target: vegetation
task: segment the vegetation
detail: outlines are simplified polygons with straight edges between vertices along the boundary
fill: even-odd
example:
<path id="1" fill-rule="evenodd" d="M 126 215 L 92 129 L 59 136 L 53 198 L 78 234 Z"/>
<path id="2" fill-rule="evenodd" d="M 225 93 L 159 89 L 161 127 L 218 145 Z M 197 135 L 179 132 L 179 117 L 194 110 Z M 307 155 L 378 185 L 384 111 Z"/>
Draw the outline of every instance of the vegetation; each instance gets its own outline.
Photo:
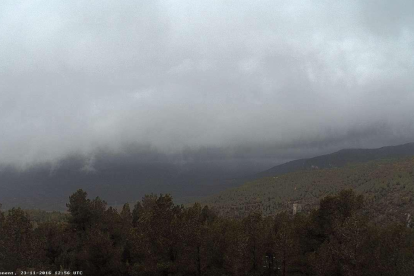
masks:
<path id="1" fill-rule="evenodd" d="M 79 190 L 70 197 L 67 205 L 69 214 L 64 221 L 59 216 L 52 220 L 41 220 L 35 228 L 27 213 L 16 207 L 0 214 L 0 271 L 14 271 L 18 269 L 56 270 L 82 270 L 85 275 L 296 275 L 410 275 L 414 268 L 414 230 L 403 224 L 393 223 L 380 225 L 373 223 L 364 211 L 366 204 L 363 197 L 350 190 L 343 190 L 337 195 L 327 196 L 320 201 L 319 208 L 309 212 L 292 215 L 284 211 L 269 217 L 258 213 L 252 213 L 243 218 L 228 218 L 219 216 L 208 207 L 197 203 L 190 207 L 175 205 L 169 195 L 147 195 L 132 208 L 126 203 L 119 213 L 99 198 L 89 199 L 84 191 Z"/>
<path id="2" fill-rule="evenodd" d="M 318 156 L 312 158 L 295 160 L 271 168 L 258 174 L 256 178 L 270 176 L 303 170 L 316 168 L 320 169 L 329 168 L 336 168 L 345 166 L 354 163 L 361 163 L 384 159 L 390 159 L 405 158 L 414 156 L 414 142 L 401 145 L 384 147 L 375 149 L 345 149 L 329 154 Z"/>
<path id="3" fill-rule="evenodd" d="M 91 160 L 78 155 L 69 156 L 56 163 L 35 164 L 31 167 L 22 170 L 12 166 L 6 166 L 0 165 L 0 181 L 2 188 L 0 195 L 0 200 L 7 209 L 17 206 L 27 209 L 39 209 L 53 211 L 65 211 L 67 198 L 80 187 L 93 197 L 100 196 L 106 199 L 109 204 L 122 207 L 123 202 L 135 202 L 147 193 L 170 193 L 174 195 L 175 202 L 186 203 L 198 201 L 202 197 L 214 195 L 227 189 L 237 187 L 248 181 L 259 178 L 277 176 L 281 174 L 292 173 L 316 168 L 320 169 L 337 168 L 342 167 L 350 163 L 371 161 L 381 159 L 414 157 L 414 142 L 404 145 L 392 146 L 375 149 L 345 149 L 329 154 L 306 159 L 296 160 L 273 167 L 266 171 L 260 172 L 255 169 L 254 162 L 243 158 L 239 159 L 226 158 L 227 153 L 216 149 L 201 149 L 196 152 L 185 152 L 183 156 L 187 161 L 182 163 L 165 155 L 147 148 L 140 148 L 132 146 L 125 148 L 123 152 L 115 153 L 104 151 L 95 152 Z M 272 190 L 272 195 L 276 193 L 283 198 L 284 191 Z M 329 186 L 337 183 L 327 181 L 325 184 Z M 319 197 L 324 195 L 322 189 L 322 194 L 315 190 Z M 340 190 L 336 188 L 330 192 L 336 192 Z"/>
<path id="4" fill-rule="evenodd" d="M 363 163 L 350 164 L 342 168 L 311 169 L 262 178 L 249 182 L 239 187 L 205 199 L 201 202 L 210 206 L 216 210 L 222 215 L 232 217 L 243 217 L 254 211 L 262 212 L 265 216 L 280 212 L 292 210 L 292 203 L 300 203 L 307 212 L 318 206 L 320 200 L 327 195 L 333 195 L 344 189 L 352 189 L 364 195 L 369 207 L 366 211 L 378 222 L 386 220 L 406 221 L 408 214 L 414 214 L 414 157 L 409 158 L 380 160 Z"/>

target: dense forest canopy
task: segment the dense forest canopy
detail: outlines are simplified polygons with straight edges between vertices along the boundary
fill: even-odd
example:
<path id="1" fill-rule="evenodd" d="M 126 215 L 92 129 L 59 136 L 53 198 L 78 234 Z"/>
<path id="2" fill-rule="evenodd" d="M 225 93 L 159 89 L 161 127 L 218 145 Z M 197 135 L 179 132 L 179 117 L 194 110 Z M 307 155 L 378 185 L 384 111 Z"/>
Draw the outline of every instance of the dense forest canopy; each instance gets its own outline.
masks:
<path id="1" fill-rule="evenodd" d="M 147 195 L 132 208 L 126 203 L 119 213 L 100 198 L 89 199 L 85 191 L 79 190 L 69 197 L 68 216 L 61 217 L 54 215 L 54 219 L 46 219 L 38 214 L 36 224 L 27 213 L 18 207 L 0 213 L 0 271 L 33 270 L 57 271 L 61 270 L 82 271 L 86 275 L 316 275 L 410 275 L 414 269 L 414 230 L 406 225 L 397 223 L 375 224 L 367 214 L 363 196 L 351 190 L 343 190 L 338 195 L 324 197 L 320 202 L 319 208 L 294 215 L 284 211 L 269 217 L 258 213 L 252 213 L 240 219 L 222 217 L 208 207 L 197 203 L 190 207 L 174 204 L 171 195 Z"/>

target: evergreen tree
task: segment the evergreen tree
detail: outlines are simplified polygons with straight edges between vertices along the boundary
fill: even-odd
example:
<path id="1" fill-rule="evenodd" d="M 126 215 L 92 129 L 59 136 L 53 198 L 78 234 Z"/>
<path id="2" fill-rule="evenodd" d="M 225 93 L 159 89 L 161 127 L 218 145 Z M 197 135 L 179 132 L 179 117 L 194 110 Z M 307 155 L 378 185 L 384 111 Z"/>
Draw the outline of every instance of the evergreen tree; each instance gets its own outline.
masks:
<path id="1" fill-rule="evenodd" d="M 2 233 L 0 245 L 0 255 L 2 258 L 2 264 L 4 270 L 13 271 L 19 268 L 25 269 L 34 267 L 38 262 L 39 255 L 37 251 L 38 244 L 34 238 L 32 225 L 28 216 L 21 208 L 14 208 L 10 210 L 5 218 L 0 214 L 3 226 L 1 231 Z"/>

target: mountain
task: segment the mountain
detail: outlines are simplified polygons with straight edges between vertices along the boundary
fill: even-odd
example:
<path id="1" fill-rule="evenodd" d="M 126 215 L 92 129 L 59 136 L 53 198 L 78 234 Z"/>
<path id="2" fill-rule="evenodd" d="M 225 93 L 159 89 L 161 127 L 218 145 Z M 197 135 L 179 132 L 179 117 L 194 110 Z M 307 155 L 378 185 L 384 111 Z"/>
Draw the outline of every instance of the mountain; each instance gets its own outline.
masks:
<path id="1" fill-rule="evenodd" d="M 188 203 L 204 197 L 214 195 L 227 189 L 237 187 L 248 181 L 265 177 L 306 170 L 341 167 L 349 163 L 362 162 L 384 158 L 397 158 L 414 155 L 414 143 L 402 145 L 377 149 L 347 149 L 330 154 L 307 159 L 298 160 L 277 166 L 265 171 L 262 169 L 272 167 L 263 163 L 259 164 L 249 160 L 235 160 L 216 150 L 204 149 L 194 153 L 188 152 L 180 156 L 168 156 L 150 149 L 133 147 L 129 147 L 120 152 L 99 151 L 89 156 L 73 155 L 54 163 L 38 164 L 23 170 L 12 166 L 6 166 L 0 167 L 0 201 L 5 209 L 17 206 L 33 209 L 54 210 L 65 210 L 68 197 L 78 189 L 84 189 L 92 197 L 99 196 L 106 199 L 111 206 L 139 200 L 146 194 L 155 193 L 171 193 L 176 203 Z"/>
<path id="2" fill-rule="evenodd" d="M 65 210 L 68 197 L 78 189 L 84 189 L 92 197 L 99 196 L 106 199 L 111 206 L 139 200 L 146 194 L 155 193 L 169 193 L 173 195 L 176 202 L 184 202 L 189 198 L 195 198 L 213 194 L 228 188 L 243 184 L 235 180 L 257 171 L 252 164 L 246 161 L 220 160 L 200 160 L 195 157 L 191 156 L 184 160 L 176 158 L 170 158 L 157 152 L 133 149 L 118 153 L 98 152 L 89 157 L 74 155 L 55 163 L 39 164 L 23 170 L 10 166 L 3 166 L 0 170 L 0 201 L 5 209 L 17 206 L 31 209 L 56 210 Z"/>
<path id="3" fill-rule="evenodd" d="M 302 159 L 296 160 L 279 165 L 257 174 L 250 176 L 249 180 L 257 179 L 263 177 L 272 176 L 301 170 L 331 168 L 344 166 L 350 163 L 358 163 L 381 159 L 392 158 L 396 158 L 414 156 L 414 142 L 401 145 L 393 146 L 389 146 L 373 149 L 345 149 L 329 154 L 306 159 Z"/>
<path id="4" fill-rule="evenodd" d="M 256 179 L 236 188 L 231 189 L 201 200 L 201 204 L 206 204 L 215 209 L 224 216 L 244 216 L 254 211 L 260 211 L 265 214 L 270 215 L 283 211 L 292 212 L 293 203 L 299 204 L 305 210 L 310 210 L 318 205 L 320 199 L 328 195 L 333 195 L 344 189 L 352 189 L 365 196 L 367 205 L 373 218 L 379 220 L 392 218 L 404 221 L 408 214 L 414 214 L 414 157 L 405 157 L 377 160 L 359 163 L 350 163 L 341 167 L 303 170 Z M 408 146 L 404 144 L 400 149 Z M 380 150 L 387 153 L 388 150 Z"/>
<path id="5" fill-rule="evenodd" d="M 217 209 L 221 214 L 231 216 L 243 216 L 253 211 L 260 211 L 268 215 L 283 211 L 292 211 L 292 203 L 297 203 L 309 210 L 317 205 L 320 199 L 325 196 L 336 193 L 343 189 L 351 188 L 365 195 L 379 217 L 390 212 L 403 217 L 407 213 L 414 214 L 414 178 L 413 174 L 414 162 L 414 142 L 401 145 L 381 147 L 376 149 L 344 149 L 333 153 L 305 159 L 296 160 L 279 165 L 245 178 L 245 184 L 241 186 L 201 199 L 200 202 Z"/>

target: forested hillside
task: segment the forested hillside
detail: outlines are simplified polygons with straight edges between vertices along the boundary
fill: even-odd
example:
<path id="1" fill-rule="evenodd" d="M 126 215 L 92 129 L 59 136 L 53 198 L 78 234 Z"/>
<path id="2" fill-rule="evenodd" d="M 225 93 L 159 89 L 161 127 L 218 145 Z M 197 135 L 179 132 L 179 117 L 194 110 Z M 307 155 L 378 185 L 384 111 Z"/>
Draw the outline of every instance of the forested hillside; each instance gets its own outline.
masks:
<path id="1" fill-rule="evenodd" d="M 293 216 L 287 212 L 271 216 L 263 216 L 259 213 L 252 213 L 242 219 L 232 219 L 219 216 L 209 208 L 196 204 L 187 208 L 174 204 L 170 195 L 147 195 L 131 209 L 127 203 L 119 213 L 114 208 L 108 208 L 106 202 L 99 198 L 89 199 L 84 191 L 79 190 L 69 198 L 67 218 L 40 222 L 36 225 L 32 224 L 28 214 L 19 208 L 0 213 L 0 271 L 25 271 L 29 273 L 44 271 L 53 275 L 62 275 L 71 271 L 82 271 L 83 275 L 99 276 L 150 275 L 207 275 L 211 276 L 294 275 L 320 276 L 325 275 L 362 275 L 366 276 L 391 275 L 411 275 L 414 268 L 414 233 L 412 228 L 398 223 L 374 224 L 364 212 L 364 198 L 350 190 L 341 191 L 338 195 L 322 198 L 318 209 L 307 214 L 303 213 Z"/>
<path id="2" fill-rule="evenodd" d="M 29 209 L 57 210 L 61 211 L 65 210 L 66 199 L 75 190 L 82 188 L 92 196 L 103 196 L 113 206 L 128 202 L 134 202 L 149 193 L 171 193 L 178 203 L 193 202 L 203 197 L 213 195 L 231 188 L 237 187 L 248 181 L 260 178 L 305 170 L 341 167 L 353 162 L 363 162 L 387 158 L 400 158 L 414 155 L 414 143 L 409 144 L 372 149 L 345 149 L 331 154 L 297 160 L 283 164 L 257 174 L 260 171 L 273 165 L 269 160 L 259 164 L 252 160 L 227 159 L 225 152 L 206 149 L 188 153 L 183 156 L 168 156 L 151 150 L 132 147 L 128 148 L 123 152 L 115 153 L 103 151 L 97 152 L 88 158 L 78 155 L 73 155 L 54 163 L 37 164 L 23 170 L 12 166 L 0 166 L 0 184 L 2 188 L 0 199 L 6 209 L 16 206 Z"/>
<path id="3" fill-rule="evenodd" d="M 364 194 L 371 213 L 377 219 L 392 217 L 403 221 L 409 214 L 414 214 L 414 157 L 399 159 L 387 159 L 362 163 L 350 164 L 340 168 L 320 169 L 316 168 L 262 178 L 249 182 L 240 187 L 228 190 L 215 196 L 207 198 L 201 202 L 219 211 L 220 214 L 228 216 L 245 216 L 253 211 L 260 211 L 268 215 L 283 211 L 292 211 L 292 203 L 298 203 L 302 205 L 305 211 L 314 208 L 322 197 L 334 194 L 343 189 L 351 188 L 360 193 Z"/>
<path id="4" fill-rule="evenodd" d="M 252 176 L 251 179 L 255 179 L 270 176 L 303 170 L 319 168 L 317 169 L 340 167 L 353 163 L 360 163 L 383 159 L 400 158 L 414 156 L 414 142 L 401 145 L 393 146 L 389 146 L 373 149 L 345 149 L 329 154 L 318 156 L 312 158 L 296 160 L 279 165 Z"/>

